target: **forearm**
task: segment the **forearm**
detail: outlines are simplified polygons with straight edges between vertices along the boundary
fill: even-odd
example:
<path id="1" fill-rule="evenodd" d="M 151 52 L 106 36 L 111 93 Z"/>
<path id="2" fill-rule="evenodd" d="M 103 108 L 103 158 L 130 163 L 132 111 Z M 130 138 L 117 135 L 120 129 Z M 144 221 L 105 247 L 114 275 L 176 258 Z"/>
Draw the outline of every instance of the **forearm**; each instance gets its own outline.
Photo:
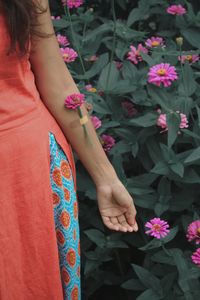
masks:
<path id="1" fill-rule="evenodd" d="M 79 118 L 77 111 L 68 110 L 64 105 L 64 101 L 67 96 L 74 93 L 79 92 L 75 83 L 62 58 L 55 34 L 50 37 L 46 38 L 40 38 L 32 41 L 32 50 L 30 56 L 31 65 L 35 76 L 36 84 L 42 100 L 57 121 L 66 137 L 78 155 L 83 164 L 88 171 L 95 183 L 99 184 L 103 182 L 116 180 L 117 176 L 102 147 L 90 119 L 86 125 L 88 133 L 92 142 L 92 146 L 88 141 L 84 134 L 82 126 L 80 125 Z M 38 20 L 42 31 L 48 34 L 54 33 L 47 0 L 42 0 L 43 5 L 48 8 L 46 13 L 41 15 Z M 81 109 L 84 115 L 88 113 L 86 109 L 82 104 Z"/>
<path id="2" fill-rule="evenodd" d="M 88 115 L 88 121 L 86 124 L 86 128 L 91 142 L 91 144 L 85 135 L 82 127 L 80 121 L 77 111 L 67 109 L 64 105 L 64 101 L 66 96 L 79 91 L 72 81 L 66 80 L 66 85 L 67 89 L 60 90 L 56 94 L 56 91 L 51 90 L 51 84 L 49 84 L 48 92 L 45 91 L 40 83 L 44 81 L 38 78 L 38 88 L 42 99 L 45 104 L 57 121 L 67 139 L 70 143 L 81 161 L 91 176 L 96 185 L 98 185 L 116 180 L 116 174 L 104 151 L 100 142 L 97 135 L 93 125 Z M 87 111 L 84 105 L 82 105 L 81 110 L 83 115 L 87 115 Z"/>

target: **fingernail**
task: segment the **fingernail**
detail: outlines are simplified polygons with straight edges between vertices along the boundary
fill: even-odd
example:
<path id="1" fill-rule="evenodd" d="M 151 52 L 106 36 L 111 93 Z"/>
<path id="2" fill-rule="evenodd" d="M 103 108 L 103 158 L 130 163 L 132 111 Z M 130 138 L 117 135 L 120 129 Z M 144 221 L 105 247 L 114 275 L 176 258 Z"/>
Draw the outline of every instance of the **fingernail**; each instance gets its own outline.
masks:
<path id="1" fill-rule="evenodd" d="M 134 231 L 138 231 L 138 226 L 136 222 L 133 227 Z"/>

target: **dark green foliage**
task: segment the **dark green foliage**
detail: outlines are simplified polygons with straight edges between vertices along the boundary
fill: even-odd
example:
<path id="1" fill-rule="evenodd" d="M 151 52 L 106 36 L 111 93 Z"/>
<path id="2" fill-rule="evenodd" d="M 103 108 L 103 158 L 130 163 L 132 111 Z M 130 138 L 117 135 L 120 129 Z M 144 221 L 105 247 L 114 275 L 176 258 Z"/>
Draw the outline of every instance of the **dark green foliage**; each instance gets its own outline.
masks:
<path id="1" fill-rule="evenodd" d="M 148 300 L 198 300 L 200 293 L 200 269 L 191 262 L 191 254 L 196 248 L 188 242 L 186 236 L 187 227 L 193 220 L 200 219 L 200 107 L 200 62 L 193 64 L 186 63 L 181 65 L 178 57 L 182 51 L 199 53 L 200 43 L 200 8 L 199 1 L 175 1 L 175 3 L 184 5 L 188 12 L 183 16 L 171 16 L 165 12 L 171 1 L 149 0 L 130 1 L 126 0 L 111 0 L 86 1 L 82 7 L 71 10 L 72 29 L 70 26 L 70 20 L 59 1 L 53 0 L 52 5 L 52 14 L 61 15 L 63 19 L 54 21 L 55 30 L 69 38 L 72 48 L 79 52 L 79 58 L 68 66 L 81 91 L 87 94 L 87 101 L 93 104 L 93 113 L 102 120 L 102 127 L 97 130 L 99 134 L 106 133 L 112 135 L 116 140 L 116 145 L 108 154 L 120 178 L 135 200 L 138 212 L 137 218 L 140 226 L 139 234 L 122 234 L 110 232 L 102 224 L 95 199 L 96 195 L 94 186 L 78 160 L 77 165 L 80 212 L 81 238 L 82 251 L 83 299 Z M 151 66 L 165 61 L 176 67 L 179 79 L 167 88 L 154 86 L 147 82 L 147 74 Z M 143 61 L 136 65 L 127 60 L 127 53 L 131 44 L 136 46 L 152 36 L 164 37 L 166 47 L 154 49 L 147 54 L 142 54 Z M 145 222 L 156 216 L 169 221 L 171 233 L 162 241 L 147 237 L 144 228 Z M 157 108 L 167 115 L 168 131 L 161 133 L 161 129 L 156 124 L 158 115 Z M 128 117 L 122 106 L 124 99 L 134 103 L 136 112 L 132 117 Z M 179 129 L 180 117 L 178 112 L 185 113 L 190 123 L 188 129 Z M 97 93 L 86 92 L 84 86 L 89 83 L 97 88 Z M 182 49 L 175 43 L 178 36 L 183 36 Z M 95 63 L 87 60 L 95 53 L 99 57 Z M 114 61 L 119 61 L 123 63 L 122 69 L 118 70 Z"/>

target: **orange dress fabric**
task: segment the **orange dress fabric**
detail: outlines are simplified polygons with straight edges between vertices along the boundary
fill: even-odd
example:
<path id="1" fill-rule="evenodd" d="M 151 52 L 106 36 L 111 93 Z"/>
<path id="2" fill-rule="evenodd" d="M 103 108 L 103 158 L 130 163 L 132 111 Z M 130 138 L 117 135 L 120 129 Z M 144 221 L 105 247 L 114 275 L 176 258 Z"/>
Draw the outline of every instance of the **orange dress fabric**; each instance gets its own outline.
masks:
<path id="1" fill-rule="evenodd" d="M 75 182 L 76 184 L 76 175 L 73 154 L 71 148 L 58 124 L 42 101 L 36 87 L 28 56 L 21 59 L 15 54 L 8 56 L 6 55 L 10 42 L 4 17 L 0 13 L 0 135 L 0 252 L 0 300 L 63 300 L 63 294 L 59 264 L 58 249 L 54 223 L 52 191 L 50 183 L 50 154 L 48 133 L 52 132 L 69 160 Z"/>

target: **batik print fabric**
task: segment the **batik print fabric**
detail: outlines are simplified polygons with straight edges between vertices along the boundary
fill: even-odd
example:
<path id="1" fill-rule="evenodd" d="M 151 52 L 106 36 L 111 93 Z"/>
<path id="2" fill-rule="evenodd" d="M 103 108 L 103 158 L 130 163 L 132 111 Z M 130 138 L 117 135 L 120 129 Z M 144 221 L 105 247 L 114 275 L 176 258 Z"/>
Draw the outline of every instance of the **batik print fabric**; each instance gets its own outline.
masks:
<path id="1" fill-rule="evenodd" d="M 78 206 L 77 197 L 72 174 L 68 159 L 60 146 L 57 142 L 53 133 L 49 132 L 50 154 L 50 180 L 52 188 L 53 198 L 54 213 L 55 227 L 57 239 L 60 264 L 60 268 L 63 290 L 64 300 L 81 300 L 80 283 L 80 239 L 78 215 Z"/>

